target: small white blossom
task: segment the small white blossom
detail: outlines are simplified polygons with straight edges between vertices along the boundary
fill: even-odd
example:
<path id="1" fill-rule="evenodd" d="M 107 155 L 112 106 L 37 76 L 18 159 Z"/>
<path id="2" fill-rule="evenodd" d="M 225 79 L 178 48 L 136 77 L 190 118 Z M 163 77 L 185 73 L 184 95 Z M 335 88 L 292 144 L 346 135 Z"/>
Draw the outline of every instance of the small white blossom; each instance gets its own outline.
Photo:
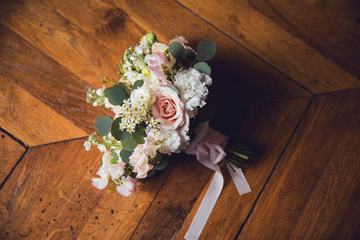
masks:
<path id="1" fill-rule="evenodd" d="M 98 144 L 97 147 L 100 151 L 101 152 L 105 152 L 106 150 L 106 146 L 102 144 Z"/>
<path id="2" fill-rule="evenodd" d="M 88 139 L 87 142 L 86 140 L 84 144 L 86 151 L 89 151 L 91 146 L 91 143 Z"/>

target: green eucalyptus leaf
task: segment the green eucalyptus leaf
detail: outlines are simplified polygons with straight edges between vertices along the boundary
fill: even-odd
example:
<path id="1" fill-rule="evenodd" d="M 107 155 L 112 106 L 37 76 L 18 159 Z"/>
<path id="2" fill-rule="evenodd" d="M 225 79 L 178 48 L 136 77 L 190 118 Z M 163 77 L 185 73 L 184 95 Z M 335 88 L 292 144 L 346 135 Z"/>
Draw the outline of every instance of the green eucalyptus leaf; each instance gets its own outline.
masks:
<path id="1" fill-rule="evenodd" d="M 210 77 L 211 73 L 211 69 L 209 65 L 205 62 L 199 62 L 197 63 L 192 67 L 197 70 L 198 70 L 198 71 L 209 75 Z"/>
<path id="2" fill-rule="evenodd" d="M 167 86 L 171 88 L 173 90 L 180 96 L 180 92 L 178 90 L 175 86 L 171 84 L 167 84 Z"/>
<path id="3" fill-rule="evenodd" d="M 137 144 L 133 139 L 132 136 L 132 134 L 126 131 L 124 131 L 121 136 L 121 138 L 120 140 L 124 149 L 129 151 L 133 151 L 136 148 Z"/>
<path id="4" fill-rule="evenodd" d="M 134 131 L 136 132 L 132 132 L 132 134 L 131 134 L 134 141 L 138 144 L 144 144 L 145 142 L 144 138 L 146 135 L 142 132 L 138 131 L 140 132 Z"/>
<path id="5" fill-rule="evenodd" d="M 142 131 L 142 133 L 144 136 L 145 138 L 146 136 L 144 129 L 146 128 L 147 124 L 144 122 L 140 122 L 142 123 L 136 124 L 135 129 L 135 131 L 140 132 L 138 131 Z"/>
<path id="6" fill-rule="evenodd" d="M 169 161 L 169 155 L 164 154 L 161 159 L 160 163 L 154 165 L 154 168 L 157 170 L 162 170 L 168 165 Z"/>
<path id="7" fill-rule="evenodd" d="M 184 58 L 190 62 L 191 63 L 193 63 L 197 57 L 195 53 L 190 49 L 185 49 L 185 53 Z"/>
<path id="8" fill-rule="evenodd" d="M 113 164 L 117 164 L 119 161 L 119 156 L 118 155 L 114 150 L 111 155 L 112 155 L 111 163 Z"/>
<path id="9" fill-rule="evenodd" d="M 133 91 L 140 87 L 144 84 L 144 80 L 137 80 L 134 84 L 132 88 L 132 92 Z"/>
<path id="10" fill-rule="evenodd" d="M 131 151 L 127 151 L 129 150 L 122 149 L 120 152 L 120 156 L 122 161 L 128 164 L 129 164 L 130 160 L 130 156 L 131 156 L 133 152 Z"/>
<path id="11" fill-rule="evenodd" d="M 122 105 L 124 100 L 125 100 L 128 98 L 127 96 L 119 85 L 114 85 L 114 86 L 107 88 L 104 91 L 105 97 L 107 97 L 110 103 L 114 105 Z M 127 88 L 126 85 L 125 87 Z"/>
<path id="12" fill-rule="evenodd" d="M 150 158 L 148 162 L 150 163 L 148 164 L 154 165 L 159 163 L 160 162 L 163 155 L 163 154 L 158 152 L 155 156 L 154 158 Z"/>
<path id="13" fill-rule="evenodd" d="M 182 59 L 185 58 L 185 49 L 183 45 L 181 43 L 177 42 L 172 42 L 169 46 L 170 54 L 173 56 L 178 59 Z"/>
<path id="14" fill-rule="evenodd" d="M 202 40 L 204 41 L 200 42 L 197 48 L 197 56 L 199 60 L 206 61 L 210 60 L 215 54 L 216 50 L 216 44 L 210 39 L 206 39 L 208 40 Z"/>
<path id="15" fill-rule="evenodd" d="M 120 128 L 121 119 L 123 118 L 120 117 L 118 118 L 116 118 L 113 122 L 111 126 L 111 133 L 114 138 L 119 141 L 121 140 L 121 136 L 123 132 Z"/>
<path id="16" fill-rule="evenodd" d="M 119 82 L 117 86 L 121 89 L 127 98 L 129 98 L 131 94 L 131 91 L 129 89 L 124 83 L 120 82 Z"/>
<path id="17" fill-rule="evenodd" d="M 154 167 L 153 170 L 152 168 L 149 172 L 148 170 L 147 177 L 151 177 L 155 174 L 156 170 Z"/>
<path id="18" fill-rule="evenodd" d="M 103 165 L 103 161 L 101 159 L 100 166 L 98 167 L 102 167 Z"/>
<path id="19" fill-rule="evenodd" d="M 97 118 L 95 123 L 94 125 L 97 130 L 102 137 L 107 135 L 111 130 L 111 128 L 113 121 L 110 117 L 104 116 L 102 116 Z"/>
<path id="20" fill-rule="evenodd" d="M 205 107 L 198 109 L 198 114 L 195 116 L 195 120 L 200 123 L 206 122 L 206 121 L 210 120 L 213 116 L 213 112 L 209 109 Z"/>

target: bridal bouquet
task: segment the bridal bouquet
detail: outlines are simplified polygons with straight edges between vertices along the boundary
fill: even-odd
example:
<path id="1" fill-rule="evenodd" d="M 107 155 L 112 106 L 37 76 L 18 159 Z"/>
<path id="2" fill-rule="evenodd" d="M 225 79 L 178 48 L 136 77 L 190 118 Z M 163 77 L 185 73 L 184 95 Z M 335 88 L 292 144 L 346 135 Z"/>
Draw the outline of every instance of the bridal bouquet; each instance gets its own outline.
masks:
<path id="1" fill-rule="evenodd" d="M 202 41 L 198 46 L 196 51 L 189 47 L 185 38 L 178 36 L 170 41 L 169 46 L 157 41 L 156 35 L 150 32 L 142 38 L 139 45 L 127 49 L 119 65 L 120 69 L 118 73 L 121 78 L 117 81 L 104 78 L 103 83 L 111 84 L 109 87 L 95 90 L 89 89 L 87 96 L 87 101 L 95 106 L 103 105 L 113 111 L 114 117 L 101 116 L 96 119 L 95 127 L 98 132 L 90 135 L 84 145 L 88 151 L 91 145 L 96 145 L 99 150 L 104 153 L 98 172 L 99 178 L 93 178 L 93 185 L 99 189 L 104 189 L 108 184 L 110 187 L 109 192 L 116 192 L 128 197 L 135 189 L 137 180 L 153 176 L 156 170 L 162 170 L 168 165 L 170 155 L 186 149 L 187 154 L 202 154 L 200 150 L 200 142 L 202 151 L 214 155 L 217 162 L 224 160 L 231 170 L 236 172 L 235 168 L 240 168 L 251 150 L 235 140 L 227 141 L 228 137 L 221 135 L 216 136 L 217 132 L 208 127 L 208 121 L 212 116 L 212 112 L 204 107 L 206 98 L 209 92 L 207 86 L 212 85 L 211 69 L 206 62 L 214 56 L 216 49 L 215 43 L 210 39 Z M 206 145 L 206 139 L 215 144 L 215 148 Z"/>

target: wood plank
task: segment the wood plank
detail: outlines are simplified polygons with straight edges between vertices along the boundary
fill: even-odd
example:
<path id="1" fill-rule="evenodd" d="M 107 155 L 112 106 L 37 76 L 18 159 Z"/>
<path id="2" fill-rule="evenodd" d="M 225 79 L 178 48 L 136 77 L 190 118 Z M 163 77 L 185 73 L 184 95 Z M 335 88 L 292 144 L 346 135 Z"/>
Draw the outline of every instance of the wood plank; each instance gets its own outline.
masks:
<path id="1" fill-rule="evenodd" d="M 0 233 L 2 239 L 9 238 L 13 239 L 22 236 L 30 236 L 41 229 L 35 228 L 31 228 L 32 225 L 40 225 L 46 216 L 53 215 L 51 221 L 56 218 L 57 209 L 61 208 L 63 204 L 66 204 L 66 198 L 62 197 L 56 192 L 58 200 L 63 201 L 61 205 L 53 204 L 52 199 L 48 198 L 61 180 L 68 169 L 73 163 L 80 149 L 84 140 L 77 140 L 63 143 L 53 144 L 39 147 L 31 148 L 26 156 L 18 166 L 0 191 L 0 212 L 1 216 L 0 221 L 1 229 Z M 84 168 L 78 171 L 86 169 L 87 164 L 94 161 L 96 157 L 91 160 L 83 163 Z M 67 178 L 68 183 L 74 185 L 73 179 Z M 68 190 L 72 190 L 71 186 Z"/>
<path id="2" fill-rule="evenodd" d="M 82 229 L 80 234 L 77 239 L 130 239 L 133 233 L 154 199 L 159 190 L 166 180 L 178 159 L 178 156 L 173 156 L 167 167 L 162 171 L 157 173 L 151 178 L 140 180 L 140 185 L 137 186 L 137 191 L 128 198 L 123 197 L 118 194 L 105 194 L 95 209 Z"/>
<path id="3" fill-rule="evenodd" d="M 16 138 L 28 145 L 33 146 L 75 138 L 83 137 L 88 134 L 79 128 L 57 113 L 51 108 L 38 100 L 34 97 L 13 83 L 9 81 L 0 74 L 0 126 L 5 130 L 11 133 Z"/>
<path id="4" fill-rule="evenodd" d="M 206 1 L 206 5 L 201 1 L 181 0 L 180 2 L 193 11 L 261 58 L 315 94 L 334 91 L 356 87 L 360 86 L 360 80 L 333 62 L 313 48 L 291 34 L 252 8 L 246 0 L 234 1 L 229 0 L 223 1 L 219 5 L 218 1 Z M 347 14 L 347 10 L 340 13 Z M 321 6 L 325 5 L 321 0 Z M 339 0 L 337 5 L 341 5 Z M 353 19 L 354 24 L 357 19 Z M 357 22 L 357 27 L 360 27 Z"/>
<path id="5" fill-rule="evenodd" d="M 360 189 L 359 185 L 360 177 L 359 147 L 360 105 L 360 88 L 316 97 L 313 102 L 299 129 L 280 162 L 240 236 L 239 239 L 323 239 L 357 239 L 360 235 L 359 214 L 360 200 Z"/>
<path id="6" fill-rule="evenodd" d="M 24 147 L 19 143 L 14 140 L 7 134 L 0 129 L 0 186 L 2 185 L 5 179 L 10 173 L 13 168 L 23 155 L 27 149 Z"/>
<path id="7" fill-rule="evenodd" d="M 73 238 L 88 239 L 94 237 L 104 239 L 111 239 L 114 233 L 118 236 L 125 236 L 121 239 L 128 239 L 134 230 L 177 160 L 172 161 L 166 169 L 153 177 L 141 182 L 137 187 L 137 192 L 127 198 L 117 194 L 107 194 L 105 190 L 99 190 L 92 186 L 92 178 L 99 177 L 96 175 L 102 155 L 95 146 L 88 152 L 83 148 L 84 139 L 79 139 L 56 144 L 32 148 L 19 166 L 15 170 L 0 192 L 0 239 L 7 237 L 16 238 L 22 235 L 32 239 L 57 239 L 63 237 L 67 239 Z"/>
<path id="8" fill-rule="evenodd" d="M 145 30 L 136 23 L 120 8 L 108 2 L 95 1 L 91 1 L 84 6 L 83 1 L 73 1 L 70 3 L 65 3 L 64 1 L 54 0 L 48 0 L 46 3 L 85 31 L 89 33 L 102 43 L 110 48 L 115 52 L 122 55 L 125 49 L 138 44 L 140 39 L 146 32 Z M 230 90 L 232 88 L 226 83 L 220 83 L 216 81 L 211 88 L 218 90 L 212 92 L 207 100 L 214 111 L 222 111 L 237 108 L 240 106 L 249 106 L 253 104 L 252 102 L 248 100 L 249 96 L 240 95 Z M 236 100 L 229 103 L 216 104 L 222 99 L 221 94 L 231 95 Z M 127 8 L 127 6 L 122 6 L 123 8 Z M 168 40 L 162 40 L 166 43 Z M 246 91 L 245 95 L 249 95 Z M 79 14 L 80 12 L 84 14 Z M 219 78 L 219 76 L 214 77 Z"/>
<path id="9" fill-rule="evenodd" d="M 129 13 L 130 16 L 140 24 L 141 22 L 145 29 L 150 29 L 166 41 L 172 38 L 176 35 L 184 35 L 189 41 L 189 45 L 195 47 L 201 41 L 208 38 L 212 39 L 217 45 L 217 52 L 215 58 L 210 61 L 209 64 L 216 76 L 222 76 L 217 81 L 222 84 L 226 82 L 229 87 L 229 90 L 234 92 L 234 95 L 244 95 L 248 99 L 256 103 L 261 103 L 272 101 L 280 101 L 286 99 L 291 99 L 307 95 L 307 91 L 300 87 L 290 79 L 282 74 L 250 52 L 230 39 L 177 2 L 169 0 L 163 1 L 134 1 L 116 0 L 115 4 Z M 181 21 L 178 20 L 181 16 Z"/>
<path id="10" fill-rule="evenodd" d="M 0 60 L 0 73 L 3 77 L 12 82 L 41 101 L 62 116 L 89 134 L 95 131 L 93 124 L 98 116 L 110 115 L 110 111 L 106 111 L 104 107 L 97 108 L 86 102 L 86 93 L 90 85 L 81 79 L 73 73 L 30 44 L 17 34 L 0 24 L 0 55 L 2 56 Z"/>
<path id="11" fill-rule="evenodd" d="M 324 13 L 331 18 L 358 35 L 360 35 L 360 18 L 359 14 L 360 10 L 360 2 L 356 0 L 306 0 L 306 2 L 310 3 L 320 11 Z"/>
<path id="12" fill-rule="evenodd" d="M 223 171 L 225 183 L 222 193 L 199 239 L 234 239 L 245 220 L 266 181 L 279 158 L 293 132 L 309 103 L 310 98 L 302 98 L 284 102 L 251 108 L 239 132 L 238 136 L 246 143 L 254 148 L 255 153 L 244 168 L 245 175 L 253 191 L 243 196 L 239 195 L 227 171 Z M 184 155 L 178 162 L 171 173 L 135 232 L 133 239 L 183 239 L 207 189 L 211 176 L 213 172 L 200 164 L 194 156 Z"/>
<path id="13" fill-rule="evenodd" d="M 136 23 L 120 8 L 116 6 L 109 1 L 98 1 L 100 0 L 85 1 L 77 0 L 69 2 L 65 2 L 60 0 L 47 0 L 43 2 L 46 4 L 69 20 L 83 30 L 120 55 L 123 56 L 125 50 L 130 47 L 138 45 L 142 36 L 146 34 L 146 31 Z M 116 66 L 117 62 L 114 63 Z"/>
<path id="14" fill-rule="evenodd" d="M 357 45 L 360 41 L 360 37 L 354 33 L 327 16 L 310 4 L 304 1 L 289 0 L 283 1 L 285 0 L 250 0 L 249 2 L 252 7 L 278 24 L 290 33 L 306 42 L 308 44 L 345 69 L 355 76 L 360 78 L 360 50 Z"/>
<path id="15" fill-rule="evenodd" d="M 34 0 L 29 1 L 5 2 L 0 5 L 0 22 L 20 35 L 32 44 L 64 66 L 94 87 L 98 88 L 102 87 L 101 80 L 104 76 L 108 76 L 109 78 L 118 79 L 117 73 L 118 69 L 117 65 L 121 57 L 117 54 L 99 42 L 86 32 L 85 32 L 43 2 Z"/>

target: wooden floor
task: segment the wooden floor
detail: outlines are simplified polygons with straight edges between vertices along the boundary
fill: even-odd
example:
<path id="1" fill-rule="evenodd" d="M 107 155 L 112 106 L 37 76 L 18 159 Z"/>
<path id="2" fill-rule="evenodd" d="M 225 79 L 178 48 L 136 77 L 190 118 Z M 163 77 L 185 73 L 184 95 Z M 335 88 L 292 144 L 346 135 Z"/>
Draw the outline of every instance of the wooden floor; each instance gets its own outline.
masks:
<path id="1" fill-rule="evenodd" d="M 229 175 L 224 169 L 225 187 L 199 239 L 360 239 L 360 2 L 356 0 L 212 0 L 204 1 L 182 0 L 113 0 L 66 1 L 58 0 L 2 0 L 0 6 L 0 239 L 183 239 L 214 173 L 198 163 L 194 157 L 181 154 L 174 157 L 166 169 L 152 178 L 142 181 L 136 193 L 127 198 L 96 189 L 91 184 L 99 165 L 101 154 L 95 147 L 86 152 L 83 146 L 86 136 L 94 132 L 93 124 L 97 116 L 110 115 L 109 111 L 86 104 L 86 92 L 89 87 L 100 88 L 102 76 L 117 78 L 118 63 L 126 48 L 136 45 L 141 37 L 149 31 L 156 32 L 160 41 L 165 42 L 177 35 L 185 35 L 192 47 L 204 39 L 211 38 L 217 45 L 216 57 L 210 61 L 214 82 L 208 100 L 208 106 L 218 113 L 225 111 L 247 115 L 236 135 L 256 150 L 243 170 L 252 189 L 251 193 L 239 196 Z"/>

